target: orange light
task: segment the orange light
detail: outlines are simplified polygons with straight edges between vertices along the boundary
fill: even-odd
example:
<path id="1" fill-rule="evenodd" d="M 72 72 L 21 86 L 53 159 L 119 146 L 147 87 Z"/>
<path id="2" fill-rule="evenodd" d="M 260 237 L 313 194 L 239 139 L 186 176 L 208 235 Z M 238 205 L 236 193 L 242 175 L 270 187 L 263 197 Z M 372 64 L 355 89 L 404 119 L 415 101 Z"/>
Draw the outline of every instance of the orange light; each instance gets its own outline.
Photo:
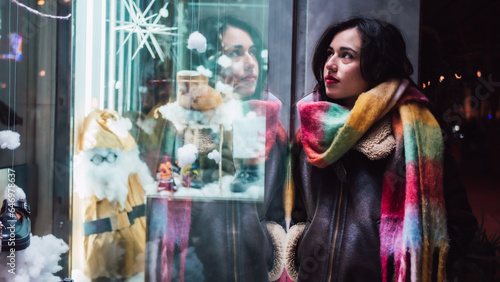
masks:
<path id="1" fill-rule="evenodd" d="M 439 81 L 440 82 L 441 82 L 446 78 L 444 76 L 440 76 Z"/>
<path id="2" fill-rule="evenodd" d="M 423 89 L 427 88 L 426 87 L 426 84 L 424 82 L 423 84 Z"/>
<path id="3" fill-rule="evenodd" d="M 478 70 L 477 73 L 477 77 L 481 77 L 482 74 L 480 70 Z"/>
<path id="4" fill-rule="evenodd" d="M 44 5 L 45 3 L 45 1 L 44 0 L 40 0 L 36 3 L 39 5 Z"/>
<path id="5" fill-rule="evenodd" d="M 461 75 L 455 74 L 455 76 L 457 79 L 461 79 L 463 77 Z"/>
<path id="6" fill-rule="evenodd" d="M 1 86 L 1 88 L 6 88 L 7 86 L 7 84 L 6 83 L 2 83 Z"/>
<path id="7" fill-rule="evenodd" d="M 428 80 L 427 85 L 430 86 L 430 81 L 429 82 Z"/>
<path id="8" fill-rule="evenodd" d="M 46 73 L 45 70 L 41 70 L 39 73 L 40 77 L 44 77 Z"/>

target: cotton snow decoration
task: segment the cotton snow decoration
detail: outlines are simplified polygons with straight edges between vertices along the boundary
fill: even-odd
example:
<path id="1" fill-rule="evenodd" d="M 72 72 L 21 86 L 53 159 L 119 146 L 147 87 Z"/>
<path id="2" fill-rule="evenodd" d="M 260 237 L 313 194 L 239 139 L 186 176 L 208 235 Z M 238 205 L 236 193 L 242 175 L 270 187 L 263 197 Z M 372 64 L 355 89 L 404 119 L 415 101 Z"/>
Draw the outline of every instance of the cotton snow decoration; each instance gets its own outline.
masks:
<path id="1" fill-rule="evenodd" d="M 129 130 L 132 129 L 132 125 L 131 121 L 127 118 L 120 118 L 117 120 L 109 120 L 107 123 L 108 128 L 114 133 L 118 136 L 122 138 L 127 137 L 129 133 Z"/>
<path id="2" fill-rule="evenodd" d="M 214 149 L 214 150 L 209 153 L 208 154 L 208 158 L 214 160 L 218 165 L 221 159 L 221 155 L 218 151 Z"/>
<path id="3" fill-rule="evenodd" d="M 21 200 L 22 199 L 26 199 L 26 195 L 22 188 L 21 188 L 14 184 L 14 189 L 8 189 L 8 187 L 5 188 L 4 193 L 3 199 L 7 199 L 11 198 L 9 197 L 12 192 L 12 190 L 14 190 L 14 195 L 15 201 Z"/>
<path id="4" fill-rule="evenodd" d="M 42 237 L 32 235 L 30 245 L 27 249 L 15 252 L 15 274 L 8 271 L 12 268 L 9 265 L 10 259 L 2 253 L 0 257 L 0 281 L 25 282 L 56 282 L 61 281 L 61 278 L 53 275 L 63 268 L 59 264 L 62 254 L 67 252 L 69 249 L 68 245 L 61 239 L 60 239 L 50 234 Z"/>
<path id="5" fill-rule="evenodd" d="M 224 82 L 218 81 L 217 80 L 215 87 L 216 90 L 223 93 L 230 93 L 234 91 L 234 89 L 231 85 L 223 83 Z"/>
<path id="6" fill-rule="evenodd" d="M 179 148 L 178 151 L 178 165 L 180 168 L 184 168 L 186 166 L 190 165 L 195 161 L 197 157 L 198 151 L 197 147 L 193 144 L 185 144 L 184 146 Z"/>
<path id="7" fill-rule="evenodd" d="M 16 132 L 9 130 L 3 130 L 5 131 L 0 131 L 0 148 L 4 149 L 6 148 L 12 150 L 17 149 L 20 145 L 20 134 Z"/>
<path id="8" fill-rule="evenodd" d="M 203 66 L 202 67 L 201 65 L 196 68 L 196 71 L 206 77 L 211 78 L 212 76 L 213 75 L 211 70 L 207 69 Z"/>
<path id="9" fill-rule="evenodd" d="M 223 55 L 218 58 L 217 63 L 219 65 L 223 68 L 227 68 L 231 66 L 232 62 L 232 59 L 225 55 Z"/>
<path id="10" fill-rule="evenodd" d="M 200 32 L 196 31 L 189 36 L 188 40 L 188 44 L 187 48 L 191 50 L 196 49 L 199 53 L 203 53 L 206 51 L 207 47 L 207 40 Z"/>

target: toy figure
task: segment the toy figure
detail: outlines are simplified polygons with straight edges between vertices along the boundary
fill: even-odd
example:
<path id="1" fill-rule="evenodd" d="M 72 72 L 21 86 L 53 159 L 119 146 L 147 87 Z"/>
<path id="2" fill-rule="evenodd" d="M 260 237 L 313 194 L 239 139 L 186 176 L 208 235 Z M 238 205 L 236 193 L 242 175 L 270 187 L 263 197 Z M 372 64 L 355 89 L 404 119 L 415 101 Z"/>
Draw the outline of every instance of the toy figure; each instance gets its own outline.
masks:
<path id="1" fill-rule="evenodd" d="M 143 259 L 145 246 L 145 211 L 144 196 L 149 192 L 156 193 L 156 185 L 145 163 L 140 160 L 135 141 L 129 133 L 131 122 L 127 119 L 122 118 L 117 112 L 109 110 L 95 110 L 84 119 L 83 134 L 79 144 L 81 152 L 75 166 L 75 187 L 84 204 L 84 221 L 83 225 L 84 239 L 84 274 L 91 279 L 102 277 L 113 279 L 127 278 L 143 271 L 144 267 Z"/>

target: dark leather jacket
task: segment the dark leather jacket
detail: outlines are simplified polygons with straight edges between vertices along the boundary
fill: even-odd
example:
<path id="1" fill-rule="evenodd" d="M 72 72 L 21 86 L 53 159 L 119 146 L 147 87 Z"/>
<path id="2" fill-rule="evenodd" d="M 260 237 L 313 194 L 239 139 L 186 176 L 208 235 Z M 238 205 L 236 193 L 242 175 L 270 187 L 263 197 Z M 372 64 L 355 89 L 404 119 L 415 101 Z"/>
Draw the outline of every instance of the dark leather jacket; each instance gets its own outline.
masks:
<path id="1" fill-rule="evenodd" d="M 295 205 L 292 214 L 292 225 L 305 222 L 305 227 L 296 240 L 295 256 L 290 258 L 298 276 L 298 281 L 382 281 L 379 232 L 383 176 L 389 157 L 378 160 L 371 160 L 358 151 L 351 150 L 337 162 L 325 168 L 314 167 L 307 162 L 305 153 L 300 142 L 295 142 L 292 151 L 292 171 L 295 188 Z M 465 251 L 473 238 L 477 223 L 471 212 L 464 186 L 459 181 L 451 156 L 447 154 L 445 158 L 444 173 L 445 196 L 450 242 L 448 265 L 452 265 L 453 261 L 464 255 Z M 387 276 L 392 278 L 392 272 Z"/>
<path id="2" fill-rule="evenodd" d="M 251 202 L 239 200 L 222 200 L 193 202 L 191 232 L 190 239 L 197 255 L 203 265 L 204 281 L 237 282 L 247 281 L 252 282 L 262 282 L 269 281 L 268 274 L 272 269 L 276 267 L 275 254 L 277 250 L 272 238 L 273 234 L 268 231 L 267 223 L 274 222 L 281 226 L 285 226 L 283 203 L 283 186 L 286 175 L 286 158 L 287 144 L 283 142 L 276 142 L 267 157 L 265 172 L 265 194 L 263 202 Z M 279 270 L 283 270 L 282 266 Z"/>

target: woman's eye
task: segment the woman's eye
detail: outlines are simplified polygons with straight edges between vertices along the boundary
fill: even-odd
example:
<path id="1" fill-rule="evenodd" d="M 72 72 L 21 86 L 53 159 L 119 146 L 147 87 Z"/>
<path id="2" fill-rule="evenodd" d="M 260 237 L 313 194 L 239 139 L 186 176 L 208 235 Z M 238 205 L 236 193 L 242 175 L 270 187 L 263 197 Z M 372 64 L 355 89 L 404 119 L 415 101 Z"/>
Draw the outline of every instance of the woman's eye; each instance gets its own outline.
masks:
<path id="1" fill-rule="evenodd" d="M 327 58 L 331 57 L 334 53 L 332 50 L 327 50 Z"/>
<path id="2" fill-rule="evenodd" d="M 344 52 L 341 57 L 344 58 L 349 59 L 353 59 L 354 57 L 353 55 L 348 52 Z"/>
<path id="3" fill-rule="evenodd" d="M 240 52 L 237 50 L 235 50 L 228 53 L 229 58 L 230 57 L 236 57 L 240 56 Z"/>
<path id="4" fill-rule="evenodd" d="M 248 50 L 249 54 L 250 54 L 254 56 L 256 56 L 258 51 L 257 52 L 257 48 L 251 48 Z"/>

